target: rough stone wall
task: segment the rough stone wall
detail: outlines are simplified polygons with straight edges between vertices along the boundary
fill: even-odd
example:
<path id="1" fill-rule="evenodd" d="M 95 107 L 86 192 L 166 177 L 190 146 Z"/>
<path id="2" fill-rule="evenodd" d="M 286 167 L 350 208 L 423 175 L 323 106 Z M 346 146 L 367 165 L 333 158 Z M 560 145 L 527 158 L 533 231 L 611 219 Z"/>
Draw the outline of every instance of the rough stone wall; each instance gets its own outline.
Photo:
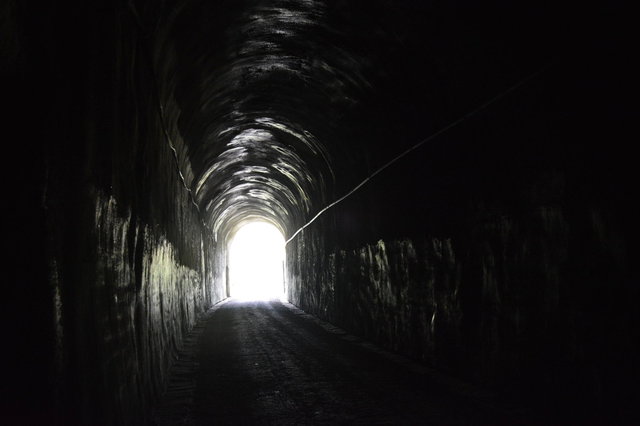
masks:
<path id="1" fill-rule="evenodd" d="M 6 387 L 13 393 L 3 411 L 12 424 L 146 424 L 184 334 L 210 305 L 224 297 L 224 289 L 214 281 L 214 244 L 186 188 L 189 169 L 175 122 L 179 112 L 172 103 L 171 88 L 164 86 L 153 73 L 153 9 L 136 10 L 125 2 L 45 7 L 30 1 L 14 6 L 11 24 L 16 28 L 17 59 L 12 59 L 15 88 L 8 94 L 16 106 L 14 121 L 20 157 L 25 164 L 20 175 L 25 186 L 16 190 L 25 201 L 16 212 L 16 224 L 31 221 L 29 233 L 15 229 L 16 279 L 30 269 L 34 272 L 10 298 L 15 307 L 9 314 L 18 323 L 13 340 L 16 367 Z"/>
<path id="2" fill-rule="evenodd" d="M 527 400 L 541 412 L 587 419 L 597 415 L 626 417 L 632 415 L 630 402 L 635 396 L 633 381 L 638 374 L 632 360 L 638 349 L 634 341 L 636 319 L 632 302 L 636 290 L 625 283 L 624 271 L 606 262 L 623 262 L 617 243 L 608 247 L 600 241 L 617 237 L 596 211 L 586 213 L 592 220 L 587 229 L 576 230 L 576 224 L 569 222 L 561 209 L 540 207 L 525 217 L 499 217 L 466 229 L 471 239 L 457 235 L 447 238 L 420 236 L 375 241 L 358 246 L 328 248 L 326 230 L 316 226 L 288 248 L 288 299 L 304 309 L 349 330 L 453 375 Z M 594 277 L 579 269 L 592 267 L 608 277 Z M 582 249 L 607 259 L 583 259 Z M 591 240 L 588 248 L 574 246 L 576 240 Z"/>
<path id="3" fill-rule="evenodd" d="M 624 230 L 631 225 L 626 199 L 632 179 L 624 142 L 628 130 L 620 116 L 601 110 L 622 103 L 602 103 L 604 95 L 570 79 L 571 69 L 565 74 L 550 76 L 484 116 L 475 119 L 407 158 L 327 213 L 288 245 L 287 292 L 291 302 L 329 321 L 463 379 L 479 383 L 528 401 L 536 411 L 578 421 L 596 421 L 596 417 L 626 419 L 633 416 L 638 370 L 632 361 L 638 354 L 638 318 L 632 301 L 639 295 L 628 260 L 630 247 Z M 605 152 L 598 147 L 604 139 L 609 144 Z M 558 87 L 559 96 L 548 94 Z"/>
<path id="4" fill-rule="evenodd" d="M 135 424 L 144 423 L 157 396 L 163 389 L 167 372 L 181 344 L 184 335 L 194 324 L 198 316 L 216 300 L 212 294 L 211 267 L 207 265 L 202 231 L 197 222 L 188 225 L 184 237 L 195 241 L 194 247 L 180 258 L 176 244 L 171 243 L 164 234 L 134 217 L 127 211 L 121 217 L 115 197 L 97 195 L 95 221 L 92 232 L 85 229 L 85 255 L 91 257 L 80 281 L 72 283 L 58 282 L 57 286 L 65 296 L 60 299 L 61 321 L 58 325 L 61 331 L 60 341 L 61 357 L 69 359 L 67 367 L 75 378 L 73 388 L 62 391 L 73 399 L 66 417 L 85 423 L 97 422 L 107 424 Z M 83 355 L 69 349 L 65 331 L 74 327 L 72 338 L 78 341 Z M 74 309 L 76 314 L 66 314 L 71 303 L 83 304 L 88 310 Z M 88 294 L 79 296 L 75 286 L 86 286 Z M 64 276 L 64 271 L 58 271 L 57 277 Z"/>

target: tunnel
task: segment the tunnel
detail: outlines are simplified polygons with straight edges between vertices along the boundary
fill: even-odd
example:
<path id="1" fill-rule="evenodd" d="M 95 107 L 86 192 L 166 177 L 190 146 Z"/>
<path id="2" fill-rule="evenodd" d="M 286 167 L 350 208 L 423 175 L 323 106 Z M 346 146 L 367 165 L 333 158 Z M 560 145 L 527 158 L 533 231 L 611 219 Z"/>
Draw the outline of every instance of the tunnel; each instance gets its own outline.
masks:
<path id="1" fill-rule="evenodd" d="M 199 0 L 56 2 L 5 0 L 0 7 L 3 119 L 4 246 L 2 423 L 43 425 L 271 424 L 638 424 L 639 295 L 632 234 L 636 224 L 638 106 L 635 25 L 630 8 L 619 1 L 577 5 L 558 2 L 368 0 Z M 258 343 L 270 338 L 250 327 L 237 334 L 235 318 L 297 321 L 316 338 L 280 326 L 270 344 L 307 339 L 328 365 L 351 356 L 340 373 L 326 373 L 294 387 L 294 350 L 277 352 L 278 368 L 252 362 L 260 378 L 273 375 L 274 393 L 267 395 L 229 365 L 243 358 L 226 352 L 232 347 L 258 357 Z M 253 223 L 268 224 L 282 236 L 281 289 L 267 302 L 241 302 L 234 297 L 230 250 L 233 238 Z M 172 394 L 186 405 L 204 406 L 202 392 L 209 392 L 201 423 L 160 422 Z M 362 399 L 339 388 L 356 372 L 365 384 Z M 450 414 L 471 412 L 471 404 L 484 414 L 463 419 L 437 415 L 439 407 L 451 407 Z M 282 405 L 266 417 L 248 417 L 279 397 Z M 498 405 L 518 419 L 511 423 L 491 410 Z M 328 389 L 317 402 L 309 396 L 319 385 Z M 265 289 L 259 271 L 251 280 Z M 235 271 L 257 269 L 251 261 Z M 299 373 L 317 364 L 300 363 Z M 196 358 L 207 351 L 221 355 Z"/>

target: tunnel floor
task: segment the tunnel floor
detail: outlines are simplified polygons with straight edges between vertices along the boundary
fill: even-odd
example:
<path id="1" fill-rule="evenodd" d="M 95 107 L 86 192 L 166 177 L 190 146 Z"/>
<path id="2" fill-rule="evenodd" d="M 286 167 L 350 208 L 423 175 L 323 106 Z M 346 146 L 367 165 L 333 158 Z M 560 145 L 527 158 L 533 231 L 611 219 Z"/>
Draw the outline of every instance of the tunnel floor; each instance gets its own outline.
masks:
<path id="1" fill-rule="evenodd" d="M 432 372 L 407 359 L 391 354 L 308 315 L 291 305 L 275 300 L 264 302 L 243 302 L 231 299 L 207 316 L 181 355 L 181 360 L 174 366 L 168 389 L 154 419 L 157 425 L 281 424 L 285 425 L 306 424 L 532 424 L 521 411 L 498 403 L 486 395 L 443 379 Z"/>

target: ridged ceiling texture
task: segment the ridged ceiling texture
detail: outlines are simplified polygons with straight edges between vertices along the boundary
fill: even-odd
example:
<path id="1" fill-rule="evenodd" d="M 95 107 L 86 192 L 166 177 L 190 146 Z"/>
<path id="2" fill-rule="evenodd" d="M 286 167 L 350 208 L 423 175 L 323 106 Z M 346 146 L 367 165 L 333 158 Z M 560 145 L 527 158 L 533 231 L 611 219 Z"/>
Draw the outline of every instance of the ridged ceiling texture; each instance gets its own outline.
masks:
<path id="1" fill-rule="evenodd" d="M 276 1 L 190 2 L 172 23 L 171 31 L 177 39 L 177 71 L 180 75 L 175 96 L 181 108 L 180 130 L 186 142 L 193 174 L 191 188 L 205 220 L 218 238 L 226 236 L 245 221 L 258 217 L 273 221 L 287 236 L 332 198 L 335 178 L 332 153 L 339 152 L 338 122 L 343 114 L 355 105 L 369 84 L 364 74 L 368 58 L 350 47 L 360 36 L 339 30 L 339 10 L 331 10 L 323 1 Z"/>
<path id="2" fill-rule="evenodd" d="M 162 68 L 163 87 L 170 87 L 179 111 L 178 126 L 184 141 L 183 171 L 204 219 L 218 240 L 223 240 L 244 221 L 258 217 L 271 220 L 289 237 L 319 211 L 399 152 L 441 129 L 550 62 L 555 52 L 564 48 L 557 35 L 571 32 L 575 22 L 564 19 L 565 14 L 532 4 L 513 6 L 511 2 L 498 0 L 487 3 L 459 2 L 280 0 L 179 0 L 165 7 L 166 12 L 155 32 L 171 42 L 156 43 L 155 65 Z"/>

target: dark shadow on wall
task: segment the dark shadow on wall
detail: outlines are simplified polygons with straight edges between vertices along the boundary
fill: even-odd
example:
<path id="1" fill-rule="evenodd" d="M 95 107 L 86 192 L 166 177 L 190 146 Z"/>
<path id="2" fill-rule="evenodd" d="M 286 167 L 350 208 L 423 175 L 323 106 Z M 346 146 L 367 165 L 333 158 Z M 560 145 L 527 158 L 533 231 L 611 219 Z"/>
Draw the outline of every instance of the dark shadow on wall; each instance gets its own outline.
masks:
<path id="1" fill-rule="evenodd" d="M 635 170 L 631 145 L 638 135 L 635 125 L 639 112 L 634 100 L 637 90 L 625 22 L 619 15 L 596 33 L 588 31 L 573 51 L 554 50 L 534 59 L 549 58 L 549 68 L 516 92 L 481 111 L 386 170 L 351 197 L 329 211 L 288 245 L 290 299 L 303 309 L 456 376 L 497 389 L 534 407 L 541 419 L 563 422 L 629 422 L 636 418 L 638 368 L 634 361 L 638 354 L 637 275 L 631 265 L 632 248 L 629 233 L 635 220 L 630 204 Z M 398 134 L 393 124 L 382 130 L 372 125 L 368 138 L 380 131 L 384 140 L 418 141 L 439 127 L 397 117 L 393 122 L 407 125 Z M 411 77 L 397 84 L 410 89 L 420 77 Z M 404 90 L 407 105 L 419 102 Z M 566 45 L 570 38 L 557 38 L 557 47 Z M 388 143 L 388 149 L 376 153 L 402 150 Z M 471 94 L 465 100 L 472 105 L 478 96 Z"/>
<path id="2" fill-rule="evenodd" d="M 175 157 L 167 142 L 167 136 L 178 140 L 179 134 L 163 127 L 158 111 L 159 98 L 166 88 L 155 86 L 147 51 L 149 39 L 125 3 L 82 5 L 43 5 L 32 2 L 8 2 L 3 6 L 3 38 L 7 32 L 10 51 L 3 50 L 3 95 L 12 108 L 5 127 L 12 168 L 5 168 L 10 217 L 6 232 L 10 249 L 6 302 L 7 345 L 10 356 L 5 367 L 9 375 L 2 383 L 2 416 L 11 424 L 144 424 L 149 418 L 151 405 L 164 388 L 166 374 L 186 332 L 207 307 L 224 296 L 213 283 L 214 267 L 211 261 L 215 246 L 180 178 Z"/>

